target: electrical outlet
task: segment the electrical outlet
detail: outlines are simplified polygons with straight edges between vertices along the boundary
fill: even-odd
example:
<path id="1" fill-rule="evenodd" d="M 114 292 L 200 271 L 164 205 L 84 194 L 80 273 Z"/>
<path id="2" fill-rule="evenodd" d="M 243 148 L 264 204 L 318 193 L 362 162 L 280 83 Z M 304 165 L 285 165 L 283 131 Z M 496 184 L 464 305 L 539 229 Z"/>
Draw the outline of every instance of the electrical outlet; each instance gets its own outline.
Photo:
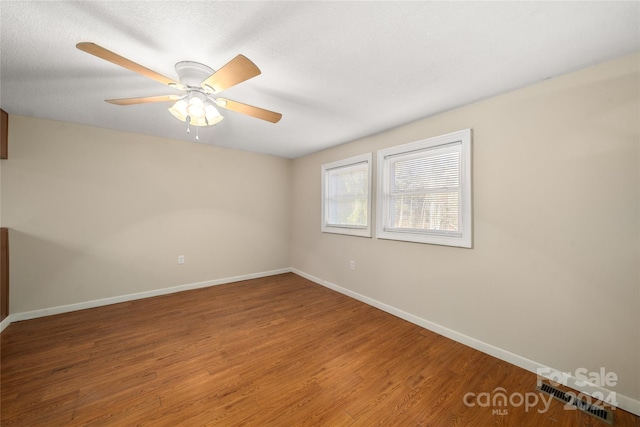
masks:
<path id="1" fill-rule="evenodd" d="M 350 261 L 349 262 L 349 269 L 351 270 L 355 270 L 356 266 L 355 267 L 355 262 L 356 261 L 352 260 Z"/>
<path id="2" fill-rule="evenodd" d="M 178 264 L 180 264 L 180 265 L 185 263 L 185 259 L 184 255 L 180 255 L 179 257 L 178 255 Z"/>

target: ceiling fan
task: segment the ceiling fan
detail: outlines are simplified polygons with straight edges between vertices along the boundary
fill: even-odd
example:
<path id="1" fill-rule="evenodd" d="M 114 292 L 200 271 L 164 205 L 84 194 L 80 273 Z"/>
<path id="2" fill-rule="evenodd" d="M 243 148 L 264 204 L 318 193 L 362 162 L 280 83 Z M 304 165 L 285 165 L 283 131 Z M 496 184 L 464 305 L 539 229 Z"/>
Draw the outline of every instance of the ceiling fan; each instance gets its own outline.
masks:
<path id="1" fill-rule="evenodd" d="M 168 109 L 176 118 L 187 123 L 187 133 L 191 132 L 188 125 L 201 126 L 211 126 L 221 121 L 224 117 L 217 111 L 216 106 L 247 115 L 273 123 L 277 123 L 283 115 L 275 112 L 223 98 L 212 98 L 213 95 L 247 80 L 261 74 L 259 68 L 251 61 L 243 55 L 238 55 L 226 64 L 216 71 L 205 65 L 197 62 L 187 61 L 178 62 L 174 67 L 180 79 L 175 81 L 91 42 L 82 42 L 75 45 L 78 49 L 108 61 L 178 90 L 187 92 L 183 95 L 174 94 L 135 98 L 107 99 L 106 102 L 117 105 L 131 105 L 145 103 L 174 102 L 173 106 Z"/>

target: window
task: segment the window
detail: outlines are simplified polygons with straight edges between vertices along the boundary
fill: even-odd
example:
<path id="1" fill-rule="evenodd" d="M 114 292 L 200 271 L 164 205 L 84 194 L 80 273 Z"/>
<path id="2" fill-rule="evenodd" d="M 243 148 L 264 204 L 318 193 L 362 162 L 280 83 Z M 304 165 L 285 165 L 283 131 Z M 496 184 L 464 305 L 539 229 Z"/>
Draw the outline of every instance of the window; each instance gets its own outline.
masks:
<path id="1" fill-rule="evenodd" d="M 370 221 L 371 201 L 370 197 L 371 189 L 371 168 L 372 154 L 363 155 L 327 164 L 322 165 L 322 224 L 321 231 L 326 232 L 371 237 L 371 225 Z"/>
<path id="2" fill-rule="evenodd" d="M 472 244 L 471 169 L 471 129 L 448 134 L 378 151 L 378 160 L 377 237 L 381 238 L 470 248 Z"/>

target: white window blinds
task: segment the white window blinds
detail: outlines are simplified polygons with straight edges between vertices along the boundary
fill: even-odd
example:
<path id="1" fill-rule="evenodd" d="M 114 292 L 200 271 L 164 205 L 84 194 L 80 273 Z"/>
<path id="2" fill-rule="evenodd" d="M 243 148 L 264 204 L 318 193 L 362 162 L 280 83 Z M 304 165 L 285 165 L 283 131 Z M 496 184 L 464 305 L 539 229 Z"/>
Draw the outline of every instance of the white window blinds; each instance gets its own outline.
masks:
<path id="1" fill-rule="evenodd" d="M 398 231 L 423 232 L 459 235 L 460 223 L 460 177 L 461 145 L 460 142 L 414 152 L 386 157 L 390 173 L 388 213 L 389 222 L 385 226 L 385 230 Z"/>
<path id="2" fill-rule="evenodd" d="M 448 134 L 385 149 L 378 151 L 377 238 L 388 239 L 472 248 L 471 145 L 471 129 L 466 129 Z"/>
<path id="3" fill-rule="evenodd" d="M 322 231 L 343 234 L 349 234 L 370 237 L 370 219 L 371 153 L 327 164 L 322 166 L 323 191 L 323 200 Z"/>
<path id="4" fill-rule="evenodd" d="M 328 184 L 326 224 L 336 226 L 348 226 L 365 228 L 367 224 L 368 213 L 367 210 L 368 188 L 368 163 L 362 162 L 363 163 L 327 170 L 327 176 Z"/>

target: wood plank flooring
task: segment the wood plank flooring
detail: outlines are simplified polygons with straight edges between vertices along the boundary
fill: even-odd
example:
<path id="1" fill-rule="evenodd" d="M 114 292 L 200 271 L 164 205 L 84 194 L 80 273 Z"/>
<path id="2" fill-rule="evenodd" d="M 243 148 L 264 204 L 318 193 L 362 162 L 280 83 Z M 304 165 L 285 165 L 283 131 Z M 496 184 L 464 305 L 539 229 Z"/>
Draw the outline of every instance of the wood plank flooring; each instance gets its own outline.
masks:
<path id="1" fill-rule="evenodd" d="M 526 411 L 525 406 L 484 407 L 477 395 L 502 387 L 507 395 L 533 393 L 537 376 L 289 273 L 280 275 L 14 323 L 1 333 L 1 426 L 449 426 L 604 426 L 608 425 L 582 412 L 566 410 L 554 399 L 546 412 L 542 402 Z M 619 409 L 614 411 L 615 425 L 640 427 L 640 418 Z"/>

